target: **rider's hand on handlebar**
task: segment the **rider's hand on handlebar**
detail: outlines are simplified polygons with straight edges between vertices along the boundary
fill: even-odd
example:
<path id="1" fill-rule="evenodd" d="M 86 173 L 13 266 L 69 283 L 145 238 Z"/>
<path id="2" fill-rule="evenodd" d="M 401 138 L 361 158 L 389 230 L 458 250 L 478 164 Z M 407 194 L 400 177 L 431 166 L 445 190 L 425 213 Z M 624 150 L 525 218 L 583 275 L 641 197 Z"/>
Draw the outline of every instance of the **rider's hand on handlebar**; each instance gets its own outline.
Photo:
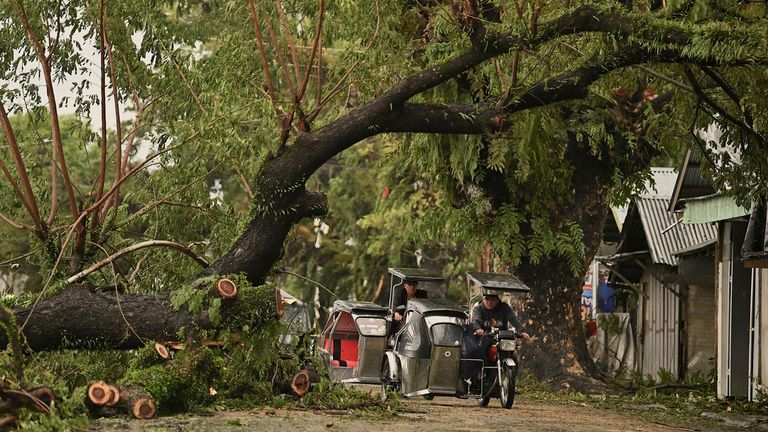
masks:
<path id="1" fill-rule="evenodd" d="M 485 334 L 485 330 L 481 328 L 479 328 L 475 330 L 474 334 L 478 336 L 483 336 Z"/>
<path id="2" fill-rule="evenodd" d="M 521 334 L 522 338 L 526 341 L 530 341 L 531 340 L 531 336 L 527 333 L 526 332 L 522 332 Z"/>
<path id="3" fill-rule="evenodd" d="M 394 320 L 398 321 L 402 320 L 402 315 L 400 313 L 396 312 L 395 311 L 393 318 Z"/>

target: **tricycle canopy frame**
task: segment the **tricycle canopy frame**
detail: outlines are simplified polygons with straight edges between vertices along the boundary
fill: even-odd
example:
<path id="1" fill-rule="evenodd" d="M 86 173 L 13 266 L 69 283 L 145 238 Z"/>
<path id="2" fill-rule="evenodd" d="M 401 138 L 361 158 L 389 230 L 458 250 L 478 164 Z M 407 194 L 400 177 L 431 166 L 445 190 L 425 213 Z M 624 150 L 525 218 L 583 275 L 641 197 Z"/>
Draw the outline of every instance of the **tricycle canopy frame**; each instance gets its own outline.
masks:
<path id="1" fill-rule="evenodd" d="M 509 294 L 515 296 L 522 296 L 528 294 L 531 289 L 518 278 L 512 275 L 495 273 L 473 272 L 467 272 L 467 277 L 469 284 L 478 287 L 481 295 L 500 295 Z"/>

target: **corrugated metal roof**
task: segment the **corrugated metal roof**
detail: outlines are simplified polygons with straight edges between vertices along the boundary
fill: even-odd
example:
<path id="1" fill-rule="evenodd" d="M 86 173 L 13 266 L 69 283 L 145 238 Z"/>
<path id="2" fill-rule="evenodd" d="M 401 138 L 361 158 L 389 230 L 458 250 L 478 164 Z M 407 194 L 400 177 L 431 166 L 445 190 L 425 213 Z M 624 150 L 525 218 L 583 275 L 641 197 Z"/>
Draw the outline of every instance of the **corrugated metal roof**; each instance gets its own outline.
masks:
<path id="1" fill-rule="evenodd" d="M 640 198 L 662 198 L 669 199 L 672 195 L 675 188 L 677 177 L 677 172 L 675 168 L 663 167 L 651 167 L 650 171 L 651 171 L 652 180 L 645 182 L 645 191 L 639 194 Z"/>
<path id="2" fill-rule="evenodd" d="M 702 169 L 700 156 L 691 149 L 688 149 L 684 158 L 684 160 L 675 184 L 668 210 L 673 211 L 679 207 L 679 203 L 684 199 L 714 193 L 713 180 L 711 177 L 704 177 Z"/>
<path id="3" fill-rule="evenodd" d="M 717 228 L 711 224 L 676 224 L 677 220 L 673 214 L 666 210 L 669 203 L 669 195 L 665 198 L 636 198 L 635 202 L 641 219 L 653 262 L 658 264 L 677 265 L 677 256 L 672 256 L 674 252 L 715 239 L 717 235 Z M 671 229 L 666 229 L 674 225 Z"/>

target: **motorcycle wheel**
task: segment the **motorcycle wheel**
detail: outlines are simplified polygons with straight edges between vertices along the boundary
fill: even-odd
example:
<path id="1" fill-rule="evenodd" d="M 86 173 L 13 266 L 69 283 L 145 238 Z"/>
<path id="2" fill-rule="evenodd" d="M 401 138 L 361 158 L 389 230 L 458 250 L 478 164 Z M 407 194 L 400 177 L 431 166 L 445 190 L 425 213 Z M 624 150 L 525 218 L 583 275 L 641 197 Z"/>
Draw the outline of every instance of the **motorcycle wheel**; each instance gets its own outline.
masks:
<path id="1" fill-rule="evenodd" d="M 488 396 L 481 396 L 478 400 L 478 406 L 481 407 L 486 407 L 489 405 L 490 399 L 492 397 Z"/>
<path id="2" fill-rule="evenodd" d="M 506 409 L 510 409 L 514 403 L 515 391 L 515 382 L 516 372 L 515 367 L 511 367 L 504 365 L 501 368 L 499 392 L 500 400 L 502 407 Z"/>
<path id="3" fill-rule="evenodd" d="M 389 359 L 385 358 L 382 365 L 381 376 L 381 386 L 380 395 L 382 401 L 388 401 L 388 392 L 392 386 L 389 379 L 390 374 L 390 370 Z"/>

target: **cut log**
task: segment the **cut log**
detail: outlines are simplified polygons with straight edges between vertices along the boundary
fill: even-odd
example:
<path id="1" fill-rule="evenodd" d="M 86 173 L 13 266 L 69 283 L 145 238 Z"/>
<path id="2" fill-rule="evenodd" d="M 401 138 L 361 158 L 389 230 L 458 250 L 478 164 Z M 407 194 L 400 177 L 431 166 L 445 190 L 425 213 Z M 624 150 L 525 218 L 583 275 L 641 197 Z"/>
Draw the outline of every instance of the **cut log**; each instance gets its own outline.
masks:
<path id="1" fill-rule="evenodd" d="M 310 374 L 306 370 L 302 370 L 294 375 L 290 383 L 291 392 L 296 398 L 300 398 L 307 394 L 310 389 L 311 381 Z"/>
<path id="2" fill-rule="evenodd" d="M 141 389 L 137 387 L 129 386 L 129 387 L 120 387 L 120 406 L 124 407 L 132 416 L 138 419 L 149 419 L 154 417 L 156 413 L 156 406 L 153 400 Z"/>
<path id="3" fill-rule="evenodd" d="M 87 401 L 88 402 L 93 405 L 100 406 L 105 404 L 109 400 L 111 396 L 109 386 L 103 381 L 97 381 L 89 386 L 86 397 Z"/>
<path id="4" fill-rule="evenodd" d="M 223 298 L 227 299 L 231 299 L 237 297 L 237 288 L 234 282 L 227 278 L 222 278 L 217 281 L 216 285 L 216 289 L 219 295 Z"/>
<path id="5" fill-rule="evenodd" d="M 120 401 L 121 397 L 121 392 L 116 386 L 107 384 L 109 395 L 109 399 L 103 404 L 108 407 L 112 407 L 116 405 Z"/>
<path id="6" fill-rule="evenodd" d="M 205 347 L 218 347 L 220 348 L 225 346 L 225 341 L 219 341 L 205 340 L 200 344 Z M 184 343 L 176 342 L 168 342 L 167 345 L 170 348 L 175 351 L 181 351 L 186 349 L 186 345 Z"/>
<path id="7" fill-rule="evenodd" d="M 155 346 L 155 351 L 159 354 L 161 358 L 166 359 L 170 358 L 169 357 L 169 352 L 166 346 L 165 345 L 158 342 L 159 343 L 155 343 L 154 348 Z"/>

